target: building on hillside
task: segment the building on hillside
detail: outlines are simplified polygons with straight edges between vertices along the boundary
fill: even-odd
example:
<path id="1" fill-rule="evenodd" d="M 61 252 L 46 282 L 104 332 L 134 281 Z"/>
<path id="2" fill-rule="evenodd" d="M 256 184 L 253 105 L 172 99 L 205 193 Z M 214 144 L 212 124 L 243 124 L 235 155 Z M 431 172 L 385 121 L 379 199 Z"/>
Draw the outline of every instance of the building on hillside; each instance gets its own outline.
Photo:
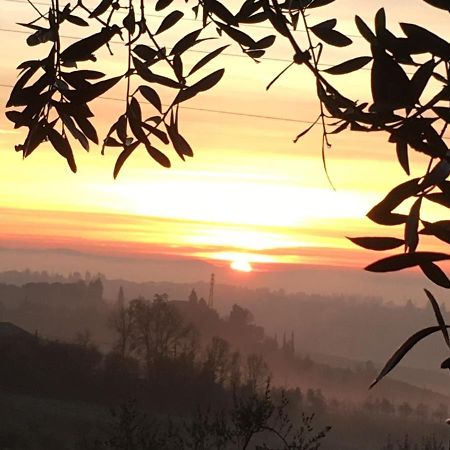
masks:
<path id="1" fill-rule="evenodd" d="M 29 339 L 34 337 L 32 334 L 14 324 L 10 322 L 0 322 L 0 339 Z"/>

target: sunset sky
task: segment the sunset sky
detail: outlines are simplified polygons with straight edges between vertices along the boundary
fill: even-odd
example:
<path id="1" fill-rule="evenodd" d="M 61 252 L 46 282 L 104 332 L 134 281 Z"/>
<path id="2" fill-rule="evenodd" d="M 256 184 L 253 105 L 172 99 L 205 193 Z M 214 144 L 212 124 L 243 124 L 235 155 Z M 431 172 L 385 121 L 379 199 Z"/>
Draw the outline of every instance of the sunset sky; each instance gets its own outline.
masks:
<path id="1" fill-rule="evenodd" d="M 219 264 L 234 262 L 236 268 L 248 268 L 248 262 L 257 270 L 279 269 L 291 264 L 362 267 L 377 256 L 354 247 L 344 236 L 378 235 L 387 231 L 377 229 L 363 216 L 393 186 L 406 178 L 394 157 L 395 149 L 386 142 L 386 137 L 349 133 L 333 136 L 327 161 L 335 192 L 326 179 L 320 156 L 320 128 L 316 127 L 296 145 L 292 140 L 319 113 L 311 78 L 303 68 L 293 68 L 266 93 L 265 86 L 288 63 L 289 55 L 284 43 L 276 43 L 261 65 L 239 56 L 239 49 L 232 45 L 209 67 L 209 71 L 225 66 L 226 74 L 219 86 L 187 103 L 181 114 L 181 130 L 194 149 L 195 157 L 183 163 L 169 147 L 166 152 L 172 162 L 172 169 L 160 168 L 141 148 L 132 155 L 115 182 L 111 174 L 118 151 L 110 148 L 104 157 L 96 147 L 88 155 L 82 148 L 76 148 L 78 174 L 72 174 L 63 159 L 49 148 L 41 147 L 25 162 L 13 147 L 23 139 L 23 129 L 14 130 L 2 113 L 0 120 L 0 217 L 1 225 L 0 248 L 61 248 L 110 256 L 153 255 L 199 259 Z M 15 68 L 21 61 L 45 52 L 46 48 L 29 50 L 17 24 L 34 17 L 30 6 L 21 1 L 0 0 L 2 4 L 0 60 L 0 100 L 5 104 L 16 75 Z M 311 23 L 338 16 L 338 30 L 357 35 L 353 20 L 355 12 L 371 23 L 380 1 L 360 2 L 337 0 L 334 4 L 313 12 Z M 421 21 L 445 36 L 446 24 L 438 11 L 419 0 L 412 0 L 387 4 L 389 23 Z M 368 99 L 369 70 L 344 78 L 336 81 L 351 98 Z M 120 114 L 123 103 L 113 99 L 104 99 L 93 106 L 99 128 L 103 132 L 114 116 Z M 324 63 L 335 64 L 351 57 L 370 54 L 362 39 L 355 37 L 352 47 L 323 55 Z M 118 57 L 101 58 L 113 73 L 121 73 Z M 420 176 L 424 161 L 416 160 L 412 171 Z M 188 61 L 193 64 L 204 55 L 191 51 Z M 120 86 L 106 97 L 119 98 L 124 94 Z M 263 37 L 271 29 L 247 29 Z M 197 26 L 193 21 L 184 20 L 181 30 Z M 401 237 L 402 230 L 388 230 L 392 235 Z"/>

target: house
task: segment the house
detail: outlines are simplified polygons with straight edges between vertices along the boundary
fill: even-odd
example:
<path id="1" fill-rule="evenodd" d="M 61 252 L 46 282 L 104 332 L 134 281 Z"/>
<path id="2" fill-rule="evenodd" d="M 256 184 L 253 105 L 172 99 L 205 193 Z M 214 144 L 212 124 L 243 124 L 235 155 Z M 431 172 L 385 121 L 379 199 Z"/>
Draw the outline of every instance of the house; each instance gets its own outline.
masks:
<path id="1" fill-rule="evenodd" d="M 29 339 L 34 337 L 32 334 L 10 322 L 0 322 L 0 339 L 12 339 L 10 338 L 19 339 Z"/>

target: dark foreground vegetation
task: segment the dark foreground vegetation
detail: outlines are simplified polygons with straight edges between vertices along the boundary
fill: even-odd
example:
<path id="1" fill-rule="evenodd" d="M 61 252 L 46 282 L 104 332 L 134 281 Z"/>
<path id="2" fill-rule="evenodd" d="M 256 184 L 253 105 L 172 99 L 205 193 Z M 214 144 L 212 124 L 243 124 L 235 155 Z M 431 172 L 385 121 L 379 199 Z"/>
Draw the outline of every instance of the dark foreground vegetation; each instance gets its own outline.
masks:
<path id="1" fill-rule="evenodd" d="M 222 317 L 191 289 L 185 300 L 171 301 L 166 294 L 157 294 L 150 300 L 140 296 L 129 301 L 121 288 L 113 304 L 103 301 L 103 284 L 96 279 L 62 283 L 32 283 L 21 286 L 0 285 L 3 322 L 0 322 L 0 450 L 49 450 L 250 449 L 260 448 L 313 450 L 319 448 L 333 450 L 442 450 L 446 439 L 447 397 L 398 381 L 386 379 L 369 394 L 367 387 L 377 371 L 369 362 L 353 370 L 333 367 L 296 354 L 294 337 L 288 332 L 279 338 L 267 336 L 263 328 L 255 324 L 250 310 L 234 304 L 228 315 Z M 53 324 L 53 330 L 64 329 L 60 340 L 44 336 L 49 319 Z"/>

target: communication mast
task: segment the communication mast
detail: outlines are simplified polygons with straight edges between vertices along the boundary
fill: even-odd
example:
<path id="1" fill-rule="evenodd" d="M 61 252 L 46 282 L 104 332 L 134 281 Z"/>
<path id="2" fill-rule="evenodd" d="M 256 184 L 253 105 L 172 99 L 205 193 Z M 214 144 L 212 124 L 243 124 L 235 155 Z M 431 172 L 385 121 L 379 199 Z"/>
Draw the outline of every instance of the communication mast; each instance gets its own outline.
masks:
<path id="1" fill-rule="evenodd" d="M 211 308 L 213 308 L 214 302 L 214 292 L 215 276 L 213 272 L 211 275 L 210 284 L 210 286 L 208 302 L 208 306 Z"/>

